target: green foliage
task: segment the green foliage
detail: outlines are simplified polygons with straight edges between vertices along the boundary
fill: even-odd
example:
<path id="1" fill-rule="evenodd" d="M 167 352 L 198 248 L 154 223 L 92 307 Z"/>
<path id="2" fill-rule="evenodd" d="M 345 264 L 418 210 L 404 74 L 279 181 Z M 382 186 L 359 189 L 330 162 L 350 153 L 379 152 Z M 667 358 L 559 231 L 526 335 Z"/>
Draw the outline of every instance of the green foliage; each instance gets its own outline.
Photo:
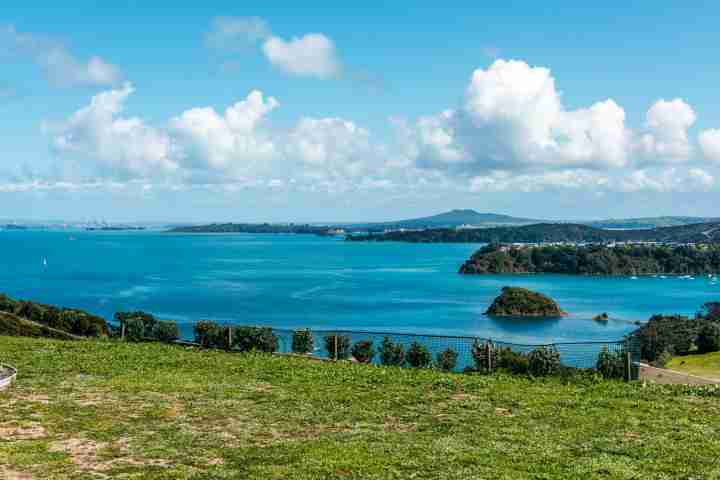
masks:
<path id="1" fill-rule="evenodd" d="M 609 351 L 607 347 L 603 347 L 599 354 L 595 369 L 605 378 L 625 378 L 625 355 L 623 351 Z"/>
<path id="2" fill-rule="evenodd" d="M 436 357 L 436 364 L 438 368 L 444 371 L 452 371 L 456 368 L 457 362 L 458 354 L 452 347 L 438 353 Z"/>
<path id="3" fill-rule="evenodd" d="M 673 359 L 673 353 L 668 350 L 664 350 L 660 352 L 656 358 L 651 364 L 656 367 L 661 368 L 665 368 L 669 362 Z"/>
<path id="4" fill-rule="evenodd" d="M 115 320 L 121 324 L 125 324 L 125 338 L 129 341 L 138 341 L 155 339 L 155 328 L 157 321 L 153 315 L 142 311 L 135 311 L 133 312 L 117 312 L 114 316 Z"/>
<path id="5" fill-rule="evenodd" d="M 715 322 L 706 322 L 700 329 L 697 340 L 697 345 L 699 353 L 708 353 L 720 351 L 720 324 Z"/>
<path id="6" fill-rule="evenodd" d="M 496 365 L 497 357 L 497 353 L 490 342 L 482 343 L 478 341 L 474 341 L 471 351 L 476 371 L 483 373 L 490 373 L 492 370 L 492 365 Z"/>
<path id="7" fill-rule="evenodd" d="M 0 336 L 18 336 L 44 338 L 49 338 L 65 340 L 76 340 L 81 338 L 73 335 L 62 330 L 57 329 L 25 319 L 11 313 L 0 311 Z"/>
<path id="8" fill-rule="evenodd" d="M 329 335 L 325 337 L 325 345 L 329 358 L 336 359 L 347 359 L 350 355 L 350 337 L 343 335 Z"/>
<path id="9" fill-rule="evenodd" d="M 405 360 L 405 351 L 403 345 L 400 343 L 394 343 L 389 337 L 385 337 L 382 342 L 378 350 L 380 356 L 380 360 L 383 365 L 394 366 L 400 366 L 404 364 Z"/>
<path id="10" fill-rule="evenodd" d="M 351 352 L 353 357 L 360 363 L 370 363 L 374 357 L 375 353 L 373 346 L 373 341 L 369 340 L 363 340 L 355 343 L 352 348 Z"/>
<path id="11" fill-rule="evenodd" d="M 125 337 L 126 341 L 137 342 L 142 341 L 146 339 L 145 332 L 145 326 L 141 318 L 128 318 L 123 320 L 125 327 Z"/>
<path id="12" fill-rule="evenodd" d="M 547 246 L 513 247 L 496 245 L 478 250 L 460 269 L 460 273 L 476 274 L 497 273 L 553 273 L 595 275 L 644 275 L 664 273 L 673 274 L 706 274 L 720 272 L 720 245 L 704 245 L 700 247 L 685 246 L 639 245 L 610 247 L 601 245 L 579 246 Z M 715 311 L 720 319 L 720 304 Z"/>
<path id="13" fill-rule="evenodd" d="M 556 317 L 564 315 L 557 303 L 545 295 L 522 288 L 514 287 L 503 287 L 501 295 L 497 297 L 489 308 L 485 313 L 488 315 L 499 316 L 527 316 L 550 317 Z"/>
<path id="14" fill-rule="evenodd" d="M 227 348 L 227 329 L 212 321 L 200 321 L 194 325 L 195 342 L 206 348 Z"/>
<path id="15" fill-rule="evenodd" d="M 549 347 L 541 346 L 531 351 L 528 355 L 528 370 L 531 375 L 536 376 L 544 376 L 556 374 L 560 371 L 561 365 L 559 352 L 553 347 Z"/>
<path id="16" fill-rule="evenodd" d="M 654 315 L 648 322 L 632 333 L 640 340 L 641 355 L 642 359 L 652 362 L 656 361 L 660 354 L 666 351 L 671 354 L 680 355 L 687 355 L 692 348 L 704 320 L 698 319 L 689 319 L 684 316 L 676 315 L 670 316 Z"/>
<path id="17" fill-rule="evenodd" d="M 312 333 L 310 329 L 302 329 L 293 331 L 292 344 L 292 352 L 299 354 L 306 354 L 311 353 L 314 349 L 314 338 Z"/>
<path id="18" fill-rule="evenodd" d="M 168 343 L 174 342 L 180 338 L 180 334 L 179 329 L 176 323 L 172 321 L 166 321 L 158 320 L 155 324 L 153 331 L 152 338 L 156 339 L 161 342 Z"/>
<path id="19" fill-rule="evenodd" d="M 270 353 L 277 351 L 279 342 L 277 337 L 271 328 L 265 327 L 241 326 L 232 328 L 232 340 L 234 349 L 245 352 L 255 350 L 263 352 Z"/>
<path id="20" fill-rule="evenodd" d="M 426 368 L 430 366 L 432 362 L 432 355 L 426 346 L 414 340 L 407 351 L 406 354 L 406 361 L 411 367 L 418 368 Z"/>
<path id="21" fill-rule="evenodd" d="M 74 335 L 92 337 L 105 336 L 109 334 L 109 328 L 105 320 L 99 317 L 77 309 L 60 308 L 28 301 L 15 300 L 0 293 L 0 312 L 6 312 L 39 324 Z"/>
<path id="22" fill-rule="evenodd" d="M 503 370 L 516 374 L 527 374 L 529 370 L 529 361 L 528 356 L 522 353 L 513 351 L 510 347 L 497 349 L 495 356 L 497 368 Z"/>

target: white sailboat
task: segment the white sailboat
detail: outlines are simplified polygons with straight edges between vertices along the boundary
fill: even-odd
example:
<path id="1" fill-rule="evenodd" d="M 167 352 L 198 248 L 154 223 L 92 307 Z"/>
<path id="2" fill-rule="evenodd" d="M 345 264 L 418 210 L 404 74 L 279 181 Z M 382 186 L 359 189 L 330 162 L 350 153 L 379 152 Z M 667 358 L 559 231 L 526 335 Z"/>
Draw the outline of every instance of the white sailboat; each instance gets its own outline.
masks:
<path id="1" fill-rule="evenodd" d="M 42 261 L 43 268 L 47 268 L 48 264 L 47 261 L 48 260 L 44 257 Z"/>

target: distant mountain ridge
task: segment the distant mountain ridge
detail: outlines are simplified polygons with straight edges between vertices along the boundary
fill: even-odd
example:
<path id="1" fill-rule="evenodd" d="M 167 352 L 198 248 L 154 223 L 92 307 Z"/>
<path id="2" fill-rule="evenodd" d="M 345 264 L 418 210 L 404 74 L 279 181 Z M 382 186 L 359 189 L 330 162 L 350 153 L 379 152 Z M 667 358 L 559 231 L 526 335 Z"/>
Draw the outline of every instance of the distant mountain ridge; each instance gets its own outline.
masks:
<path id="1" fill-rule="evenodd" d="M 524 225 L 542 222 L 541 220 L 515 217 L 502 214 L 478 212 L 472 209 L 454 209 L 449 211 L 426 217 L 386 222 L 369 223 L 367 226 L 378 227 L 385 226 L 399 228 L 436 228 L 445 227 L 452 228 L 464 225 L 481 226 L 514 225 Z"/>

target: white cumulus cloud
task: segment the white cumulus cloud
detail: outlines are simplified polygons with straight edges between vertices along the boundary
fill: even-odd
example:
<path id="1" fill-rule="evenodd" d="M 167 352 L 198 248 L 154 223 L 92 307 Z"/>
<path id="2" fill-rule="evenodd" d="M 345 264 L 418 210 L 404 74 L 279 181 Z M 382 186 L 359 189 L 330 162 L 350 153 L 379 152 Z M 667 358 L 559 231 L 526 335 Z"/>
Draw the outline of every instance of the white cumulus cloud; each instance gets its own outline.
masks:
<path id="1" fill-rule="evenodd" d="M 487 70 L 479 69 L 474 72 L 465 93 L 465 99 L 460 108 L 421 118 L 416 124 L 418 164 L 426 168 L 441 168 L 470 173 L 502 169 L 563 168 L 567 167 L 586 168 L 622 167 L 626 164 L 630 132 L 625 128 L 625 111 L 611 99 L 596 103 L 585 109 L 569 110 L 564 108 L 549 69 L 531 66 L 524 62 L 513 60 L 496 60 Z"/>
<path id="2" fill-rule="evenodd" d="M 173 147 L 171 139 L 162 131 L 146 125 L 143 120 L 136 117 L 123 117 L 124 103 L 134 90 L 131 84 L 127 83 L 120 88 L 100 93 L 92 97 L 90 104 L 74 113 L 66 122 L 50 128 L 55 134 L 53 145 L 59 154 L 73 154 L 98 162 L 98 166 L 102 169 L 123 175 L 134 175 L 151 176 L 161 172 L 177 171 L 178 165 L 173 158 Z"/>
<path id="3" fill-rule="evenodd" d="M 170 132 L 182 150 L 182 159 L 185 164 L 191 167 L 245 172 L 274 157 L 276 150 L 273 140 L 257 129 L 263 118 L 278 106 L 278 102 L 272 97 L 266 99 L 261 91 L 253 91 L 245 99 L 227 108 L 222 116 L 212 108 L 208 107 L 190 109 L 169 121 Z"/>
<path id="4" fill-rule="evenodd" d="M 696 115 L 691 106 L 681 99 L 677 98 L 669 101 L 660 99 L 651 106 L 646 115 L 646 127 L 648 131 L 640 137 L 639 148 L 647 161 L 660 163 L 670 163 L 685 162 L 691 158 L 693 149 L 688 137 L 688 129 L 696 122 Z"/>
<path id="5" fill-rule="evenodd" d="M 709 129 L 701 132 L 698 137 L 698 141 L 704 157 L 707 160 L 713 162 L 720 162 L 720 129 Z"/>

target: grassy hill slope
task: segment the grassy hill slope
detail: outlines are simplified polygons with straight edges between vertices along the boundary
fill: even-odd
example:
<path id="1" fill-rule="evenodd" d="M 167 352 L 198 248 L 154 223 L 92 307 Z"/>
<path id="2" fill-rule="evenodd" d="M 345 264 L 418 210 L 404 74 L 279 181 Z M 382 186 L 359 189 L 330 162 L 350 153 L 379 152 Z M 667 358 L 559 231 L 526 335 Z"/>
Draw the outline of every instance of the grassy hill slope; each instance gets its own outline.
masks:
<path id="1" fill-rule="evenodd" d="M 76 342 L 0 337 L 0 359 L 19 367 L 18 383 L 0 396 L 0 476 L 24 473 L 39 478 L 94 478 L 93 474 L 149 479 L 338 479 L 557 478 L 570 479 L 607 478 L 715 478 L 720 450 L 720 391 L 700 388 L 647 386 L 606 381 L 549 379 L 537 380 L 521 377 L 444 374 L 436 371 L 363 366 L 345 362 L 336 364 L 260 354 L 234 354 L 154 344 L 129 344 L 96 341 Z"/>
<path id="2" fill-rule="evenodd" d="M 66 340 L 78 340 L 84 338 L 31 321 L 10 313 L 0 311 L 0 335 L 11 336 L 40 337 Z"/>

